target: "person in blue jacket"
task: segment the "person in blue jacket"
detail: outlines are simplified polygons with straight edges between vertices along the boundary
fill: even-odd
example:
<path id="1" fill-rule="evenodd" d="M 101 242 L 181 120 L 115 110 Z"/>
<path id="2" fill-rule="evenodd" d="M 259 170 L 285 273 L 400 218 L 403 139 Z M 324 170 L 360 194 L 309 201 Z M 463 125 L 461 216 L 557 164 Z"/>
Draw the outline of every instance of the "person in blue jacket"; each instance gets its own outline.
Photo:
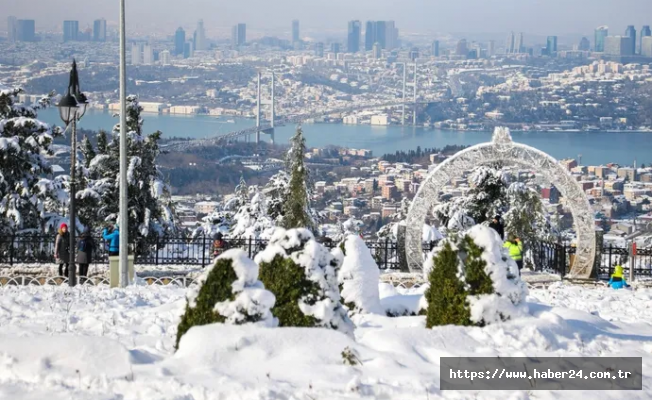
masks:
<path id="1" fill-rule="evenodd" d="M 623 270 L 622 266 L 618 265 L 617 265 L 613 274 L 612 274 L 608 284 L 610 286 L 614 289 L 619 289 L 627 287 L 629 287 L 629 285 L 627 284 L 623 275 Z"/>
<path id="2" fill-rule="evenodd" d="M 104 240 L 109 241 L 109 256 L 115 256 L 119 255 L 119 226 L 116 222 L 115 226 L 110 226 L 104 229 L 103 236 Z"/>

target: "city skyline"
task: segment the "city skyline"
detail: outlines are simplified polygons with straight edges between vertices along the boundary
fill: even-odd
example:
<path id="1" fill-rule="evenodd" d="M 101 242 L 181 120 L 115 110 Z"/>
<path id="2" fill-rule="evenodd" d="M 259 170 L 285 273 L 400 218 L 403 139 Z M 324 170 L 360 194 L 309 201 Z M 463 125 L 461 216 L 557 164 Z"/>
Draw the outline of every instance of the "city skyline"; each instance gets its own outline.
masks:
<path id="1" fill-rule="evenodd" d="M 238 3 L 223 1 L 193 0 L 182 3 L 167 1 L 144 0 L 136 4 L 128 4 L 128 25 L 131 30 L 160 30 L 163 24 L 195 28 L 198 19 L 204 18 L 208 33 L 214 29 L 228 28 L 238 22 L 244 22 L 253 30 L 282 30 L 290 32 L 292 20 L 301 20 L 302 31 L 332 30 L 345 33 L 348 20 L 392 20 L 407 33 L 451 32 L 470 33 L 495 33 L 510 30 L 539 35 L 587 34 L 598 26 L 607 25 L 618 31 L 624 31 L 629 24 L 639 27 L 649 24 L 647 13 L 641 12 L 648 4 L 646 0 L 628 0 L 628 7 L 605 0 L 575 0 L 573 8 L 561 0 L 554 0 L 539 4 L 524 4 L 515 0 L 504 0 L 486 4 L 479 0 L 470 0 L 461 4 L 452 3 L 420 4 L 413 2 L 395 4 L 387 0 L 372 1 L 364 0 L 353 3 L 336 0 L 329 2 L 317 2 L 308 9 L 297 0 L 283 0 L 272 5 L 266 3 L 254 4 L 256 12 L 252 12 L 253 1 Z M 81 27 L 91 26 L 95 19 L 104 18 L 112 25 L 117 19 L 117 4 L 93 3 L 78 3 L 71 0 L 60 0 L 56 5 L 42 0 L 35 0 L 26 5 L 20 2 L 4 6 L 5 14 L 15 16 L 19 19 L 37 19 L 37 31 L 50 31 L 62 28 L 63 19 L 79 20 Z M 7 19 L 1 22 L 7 29 Z M 575 8 L 579 10 L 577 14 L 571 11 Z M 560 7 L 566 11 L 559 14 Z"/>

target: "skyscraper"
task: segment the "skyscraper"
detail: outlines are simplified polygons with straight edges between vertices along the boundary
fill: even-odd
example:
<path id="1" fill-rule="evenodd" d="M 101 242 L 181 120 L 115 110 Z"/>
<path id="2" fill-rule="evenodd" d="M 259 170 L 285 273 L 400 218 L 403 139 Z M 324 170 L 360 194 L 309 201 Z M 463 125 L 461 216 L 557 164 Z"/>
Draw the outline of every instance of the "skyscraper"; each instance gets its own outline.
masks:
<path id="1" fill-rule="evenodd" d="M 360 51 L 361 26 L 361 22 L 359 20 L 349 21 L 348 26 L 347 48 L 347 52 L 351 53 L 355 53 Z"/>
<path id="2" fill-rule="evenodd" d="M 439 50 L 440 44 L 438 40 L 434 40 L 432 44 L 431 53 L 432 56 L 438 57 L 440 53 L 440 48 Z"/>
<path id="3" fill-rule="evenodd" d="M 159 58 L 162 65 L 170 65 L 171 61 L 171 55 L 169 51 L 167 50 L 165 50 L 160 53 Z"/>
<path id="4" fill-rule="evenodd" d="M 558 37 L 556 36 L 548 36 L 547 39 L 546 51 L 547 55 L 552 57 L 553 56 L 557 53 L 557 47 Z"/>
<path id="5" fill-rule="evenodd" d="M 395 21 L 385 21 L 385 49 L 391 50 L 398 47 L 398 30 L 395 25 Z"/>
<path id="6" fill-rule="evenodd" d="M 180 27 L 176 30 L 175 37 L 175 49 L 174 53 L 175 55 L 179 55 L 183 54 L 184 50 L 184 44 L 186 40 L 185 31 Z"/>
<path id="7" fill-rule="evenodd" d="M 652 36 L 644 36 L 646 37 L 642 37 L 641 45 L 641 55 L 645 57 L 652 58 Z"/>
<path id="8" fill-rule="evenodd" d="M 198 20 L 197 27 L 194 36 L 194 48 L 200 51 L 207 50 L 206 38 L 203 20 Z"/>
<path id="9" fill-rule="evenodd" d="M 194 46 L 192 41 L 188 41 L 184 43 L 183 57 L 187 59 L 187 58 L 191 58 L 194 57 Z"/>
<path id="10" fill-rule="evenodd" d="M 580 40 L 580 42 L 578 46 L 578 50 L 583 51 L 589 51 L 590 49 L 590 42 L 588 38 L 584 37 Z"/>
<path id="11" fill-rule="evenodd" d="M 334 42 L 332 43 L 331 44 L 331 53 L 333 53 L 336 55 L 340 53 L 340 43 Z"/>
<path id="12" fill-rule="evenodd" d="M 134 65 L 139 65 L 143 64 L 143 48 L 142 43 L 138 43 L 134 42 L 136 43 L 132 43 L 131 52 L 131 64 Z"/>
<path id="13" fill-rule="evenodd" d="M 232 44 L 235 48 L 236 47 L 243 45 L 246 43 L 246 24 L 242 23 L 240 23 L 232 27 Z"/>
<path id="14" fill-rule="evenodd" d="M 299 20 L 293 20 L 292 23 L 292 43 L 298 43 L 300 40 L 300 25 Z"/>
<path id="15" fill-rule="evenodd" d="M 143 58 L 142 60 L 144 65 L 150 65 L 154 64 L 154 54 L 152 46 L 148 43 L 143 46 Z"/>
<path id="16" fill-rule="evenodd" d="M 94 20 L 93 31 L 93 41 L 98 42 L 105 42 L 106 40 L 106 20 L 104 19 Z"/>
<path id="17" fill-rule="evenodd" d="M 495 42 L 494 40 L 490 40 L 488 43 L 487 53 L 487 57 L 492 57 L 496 54 L 495 51 Z"/>
<path id="18" fill-rule="evenodd" d="M 523 33 L 521 32 L 515 36 L 514 49 L 514 53 L 520 53 L 518 54 L 525 52 L 524 39 Z"/>
<path id="19" fill-rule="evenodd" d="M 466 57 L 468 56 L 468 52 L 467 43 L 466 39 L 462 39 L 457 43 L 456 50 L 456 55 Z"/>
<path id="20" fill-rule="evenodd" d="M 18 22 L 17 18 L 13 16 L 9 16 L 7 20 L 7 27 L 8 35 L 7 37 L 9 42 L 12 43 L 16 42 L 18 37 Z"/>
<path id="21" fill-rule="evenodd" d="M 608 35 L 608 27 L 606 26 L 601 26 L 597 28 L 596 27 L 595 33 L 594 50 L 597 52 L 604 52 L 605 50 L 605 40 Z"/>
<path id="22" fill-rule="evenodd" d="M 17 20 L 17 41 L 32 42 L 36 41 L 35 28 L 35 20 Z"/>
<path id="23" fill-rule="evenodd" d="M 514 32 L 511 32 L 508 36 L 506 43 L 505 49 L 507 54 L 511 54 L 515 52 L 515 36 Z"/>
<path id="24" fill-rule="evenodd" d="M 380 43 L 378 42 L 376 42 L 372 47 L 373 58 L 378 59 L 380 59 L 382 56 L 382 47 Z"/>
<path id="25" fill-rule="evenodd" d="M 632 47 L 631 52 L 633 56 L 636 52 L 636 42 L 637 44 L 636 37 L 636 31 L 635 26 L 631 25 L 627 27 L 625 34 L 625 36 L 630 38 L 631 40 L 631 45 Z"/>
<path id="26" fill-rule="evenodd" d="M 632 51 L 633 50 L 632 43 L 632 38 L 628 36 L 609 36 L 605 38 L 604 45 L 604 53 L 608 55 L 615 56 L 630 56 L 634 55 Z"/>
<path id="27" fill-rule="evenodd" d="M 66 42 L 73 41 L 77 41 L 79 36 L 79 22 L 75 21 L 67 20 L 69 21 L 64 21 L 63 26 L 63 41 Z"/>
<path id="28" fill-rule="evenodd" d="M 640 43 L 639 54 L 642 54 L 643 43 L 643 39 L 646 37 L 652 36 L 652 31 L 649 25 L 644 25 L 641 30 L 640 37 Z"/>
<path id="29" fill-rule="evenodd" d="M 315 56 L 318 57 L 323 58 L 324 56 L 324 44 L 323 42 L 319 42 L 315 44 L 314 52 L 315 50 Z"/>
<path id="30" fill-rule="evenodd" d="M 374 45 L 376 42 L 376 25 L 375 21 L 367 21 L 366 23 L 365 34 L 365 50 L 368 51 L 372 50 Z"/>

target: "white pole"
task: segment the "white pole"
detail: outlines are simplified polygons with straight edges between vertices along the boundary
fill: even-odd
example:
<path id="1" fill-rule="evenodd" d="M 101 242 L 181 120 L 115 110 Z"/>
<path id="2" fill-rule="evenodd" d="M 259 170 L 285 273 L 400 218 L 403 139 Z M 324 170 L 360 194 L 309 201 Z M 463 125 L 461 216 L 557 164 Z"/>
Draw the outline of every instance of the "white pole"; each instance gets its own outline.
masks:
<path id="1" fill-rule="evenodd" d="M 407 64 L 403 62 L 403 75 L 402 106 L 402 125 L 405 125 L 405 110 L 406 90 L 407 69 Z"/>
<path id="2" fill-rule="evenodd" d="M 129 284 L 128 257 L 128 192 L 127 171 L 128 167 L 127 140 L 126 113 L 126 40 L 125 7 L 125 0 L 120 0 L 120 167 L 119 228 L 120 233 L 119 248 L 120 287 L 125 287 Z"/>

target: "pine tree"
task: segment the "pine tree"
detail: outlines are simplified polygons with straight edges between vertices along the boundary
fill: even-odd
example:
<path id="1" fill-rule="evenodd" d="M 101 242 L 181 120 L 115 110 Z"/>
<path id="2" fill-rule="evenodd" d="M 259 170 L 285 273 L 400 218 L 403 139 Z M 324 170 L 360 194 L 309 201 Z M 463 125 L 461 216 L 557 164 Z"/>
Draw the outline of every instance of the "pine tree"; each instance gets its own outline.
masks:
<path id="1" fill-rule="evenodd" d="M 468 209 L 469 215 L 476 223 L 480 224 L 503 212 L 506 205 L 506 191 L 507 187 L 500 170 L 494 168 L 481 166 L 475 169 L 471 176 L 472 187 L 467 197 L 466 208 Z"/>
<path id="2" fill-rule="evenodd" d="M 52 155 L 51 146 L 54 138 L 63 135 L 59 127 L 52 127 L 37 119 L 37 110 L 50 105 L 51 96 L 43 98 L 36 107 L 28 107 L 15 103 L 22 89 L 16 89 L 0 91 L 0 231 L 4 234 L 13 234 L 19 231 L 48 231 L 57 224 L 63 201 L 67 202 L 65 187 L 68 183 L 61 178 L 53 179 L 51 166 L 43 155 Z"/>
<path id="3" fill-rule="evenodd" d="M 243 176 L 241 175 L 239 183 L 235 189 L 235 195 L 238 200 L 238 207 L 241 207 L 245 205 L 249 202 L 249 189 Z"/>
<path id="4" fill-rule="evenodd" d="M 106 131 L 100 129 L 97 135 L 97 153 L 102 154 L 108 154 L 108 140 Z"/>
<path id="5" fill-rule="evenodd" d="M 308 176 L 308 171 L 304 164 L 304 158 L 306 151 L 305 140 L 300 127 L 291 141 L 291 147 L 287 155 L 286 166 L 289 171 L 290 179 L 289 184 L 288 197 L 283 205 L 283 225 L 286 229 L 301 228 L 314 229 L 314 224 L 310 214 L 307 188 Z"/>
<path id="6" fill-rule="evenodd" d="M 267 203 L 267 213 L 276 226 L 283 226 L 284 208 L 284 204 L 288 196 L 289 184 L 290 178 L 285 171 L 281 170 L 276 174 L 271 177 L 265 189 L 268 194 Z"/>

